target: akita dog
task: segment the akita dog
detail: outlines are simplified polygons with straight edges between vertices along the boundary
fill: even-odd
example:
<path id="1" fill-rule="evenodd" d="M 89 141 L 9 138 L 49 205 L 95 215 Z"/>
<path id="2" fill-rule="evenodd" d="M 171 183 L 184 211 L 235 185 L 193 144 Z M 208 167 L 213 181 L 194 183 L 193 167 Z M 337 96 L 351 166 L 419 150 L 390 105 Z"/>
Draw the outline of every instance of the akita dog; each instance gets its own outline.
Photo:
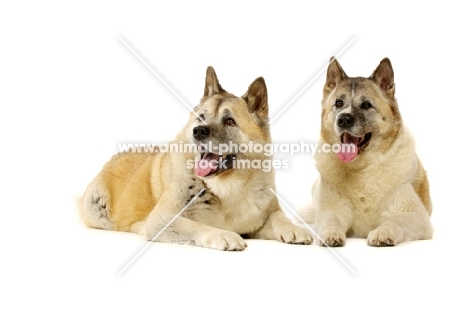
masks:
<path id="1" fill-rule="evenodd" d="M 315 153 L 316 167 L 321 175 L 312 188 L 312 207 L 302 212 L 308 222 L 315 223 L 318 233 L 322 240 L 319 244 L 331 246 L 343 246 L 347 237 L 367 237 L 368 244 L 374 246 L 390 246 L 406 241 L 431 238 L 432 232 L 430 217 L 432 209 L 427 176 L 415 152 L 414 142 L 408 130 L 403 126 L 395 95 L 394 73 L 389 58 L 384 58 L 369 78 L 357 77 L 348 77 L 336 59 L 332 58 L 329 65 L 325 85 L 323 91 L 320 146 L 341 144 L 339 153 Z"/>
<path id="2" fill-rule="evenodd" d="M 275 189 L 274 172 L 249 167 L 235 168 L 235 161 L 271 160 L 271 156 L 260 153 L 235 151 L 221 154 L 217 151 L 220 144 L 271 144 L 268 120 L 268 110 L 267 89 L 263 78 L 256 79 L 242 97 L 236 97 L 222 88 L 212 67 L 207 68 L 204 94 L 199 105 L 195 107 L 186 125 L 172 143 L 196 146 L 187 152 L 119 153 L 112 158 L 87 188 L 81 203 L 82 218 L 87 225 L 94 228 L 134 232 L 144 234 L 148 240 L 193 245 L 222 250 L 243 250 L 247 245 L 242 237 L 279 240 L 286 243 L 309 244 L 313 241 L 311 234 L 302 228 L 295 226 L 282 211 L 276 197 L 269 189 Z M 185 208 L 179 217 L 175 217 Z"/>

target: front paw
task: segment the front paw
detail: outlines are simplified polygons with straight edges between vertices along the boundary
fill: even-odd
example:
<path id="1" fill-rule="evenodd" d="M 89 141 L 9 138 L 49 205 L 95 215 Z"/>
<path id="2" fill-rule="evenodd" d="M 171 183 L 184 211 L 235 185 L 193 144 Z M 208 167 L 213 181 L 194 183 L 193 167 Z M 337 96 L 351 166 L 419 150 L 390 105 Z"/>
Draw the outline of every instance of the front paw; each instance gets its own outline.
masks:
<path id="1" fill-rule="evenodd" d="M 398 228 L 396 228 L 389 226 L 382 225 L 369 233 L 368 236 L 368 245 L 381 247 L 382 246 L 393 246 L 397 244 L 401 241 L 402 235 Z"/>
<path id="2" fill-rule="evenodd" d="M 234 232 L 221 230 L 215 230 L 212 232 L 208 232 L 204 233 L 200 239 L 200 246 L 213 249 L 225 251 L 240 251 L 246 249 L 247 245 L 240 235 Z"/>
<path id="3" fill-rule="evenodd" d="M 320 235 L 321 239 L 319 244 L 320 246 L 337 247 L 344 246 L 346 238 L 346 235 L 344 231 L 340 228 L 336 226 L 329 226 L 331 227 L 327 227 L 320 232 Z"/>
<path id="4" fill-rule="evenodd" d="M 309 231 L 303 228 L 296 226 L 292 224 L 286 224 L 288 225 L 283 225 L 275 230 L 279 240 L 285 243 L 292 244 L 299 244 L 308 245 L 313 242 L 313 238 Z"/>

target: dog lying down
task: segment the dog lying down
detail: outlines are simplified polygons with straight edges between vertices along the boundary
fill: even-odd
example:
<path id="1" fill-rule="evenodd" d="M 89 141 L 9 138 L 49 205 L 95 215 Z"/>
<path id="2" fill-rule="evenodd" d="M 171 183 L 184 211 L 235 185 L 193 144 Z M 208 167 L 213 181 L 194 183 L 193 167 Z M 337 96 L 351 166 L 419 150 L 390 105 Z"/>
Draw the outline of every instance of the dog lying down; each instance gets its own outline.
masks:
<path id="1" fill-rule="evenodd" d="M 366 237 L 370 246 L 391 246 L 407 241 L 432 238 L 432 230 L 430 219 L 432 208 L 427 177 L 424 169 L 415 152 L 415 144 L 408 130 L 403 126 L 395 95 L 394 73 L 389 58 L 384 58 L 369 78 L 357 77 L 348 77 L 336 59 L 332 58 L 328 68 L 326 82 L 323 91 L 320 145 L 329 144 L 341 144 L 339 153 L 315 153 L 316 167 L 320 175 L 312 190 L 312 204 L 300 213 L 307 222 L 314 223 L 321 240 L 317 242 L 321 245 L 340 246 L 345 244 L 346 237 Z"/>
<path id="2" fill-rule="evenodd" d="M 121 153 L 113 156 L 87 188 L 80 204 L 82 219 L 88 227 L 139 233 L 145 235 L 148 240 L 162 242 L 195 245 L 220 250 L 243 250 L 248 246 L 242 237 L 277 240 L 287 243 L 300 244 L 312 244 L 312 237 L 308 230 L 294 225 L 285 215 L 271 189 L 275 189 L 275 172 L 249 167 L 236 169 L 235 161 L 271 160 L 271 156 L 261 153 L 236 151 L 221 154 L 217 151 L 220 144 L 271 144 L 268 120 L 268 110 L 267 89 L 263 78 L 256 79 L 242 97 L 236 97 L 222 88 L 212 67 L 207 68 L 204 94 L 200 103 L 189 116 L 188 122 L 172 143 L 196 146 L 187 152 Z"/>

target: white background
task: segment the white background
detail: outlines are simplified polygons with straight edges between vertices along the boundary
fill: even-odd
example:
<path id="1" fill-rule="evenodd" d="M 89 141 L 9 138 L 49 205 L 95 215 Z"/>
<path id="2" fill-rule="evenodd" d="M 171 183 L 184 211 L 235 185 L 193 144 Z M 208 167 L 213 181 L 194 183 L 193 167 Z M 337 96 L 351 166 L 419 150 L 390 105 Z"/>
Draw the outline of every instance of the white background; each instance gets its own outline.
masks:
<path id="1" fill-rule="evenodd" d="M 330 1 L 326 4 L 302 1 L 276 2 L 189 2 L 83 1 L 73 5 L 62 2 L 17 2 L 13 5 L 0 4 L 0 21 L 1 185 L 1 223 L 2 255 L 0 261 L 1 309 L 20 309 L 44 306 L 53 309 L 175 309 L 183 307 L 198 309 L 329 309 L 360 308 L 365 310 L 425 308 L 463 309 L 467 307 L 465 282 L 467 277 L 466 224 L 466 146 L 467 80 L 466 11 L 458 3 L 449 1 L 399 5 L 388 2 Z M 396 94 L 404 120 L 415 136 L 419 155 L 429 174 L 434 208 L 432 219 L 435 231 L 433 240 L 407 243 L 391 248 L 370 248 L 364 239 L 350 239 L 346 246 L 335 251 L 358 273 L 353 275 L 326 247 L 285 245 L 272 241 L 248 241 L 249 249 L 239 253 L 228 253 L 187 246 L 153 244 L 119 278 L 116 273 L 147 243 L 138 235 L 86 229 L 78 220 L 71 197 L 83 192 L 88 183 L 123 142 L 166 142 L 172 139 L 188 119 L 188 109 L 118 40 L 119 35 L 126 40 L 186 102 L 194 106 L 202 96 L 206 66 L 213 65 L 223 87 L 236 95 L 242 95 L 257 76 L 264 76 L 268 87 L 271 118 L 326 66 L 326 62 L 351 40 L 356 39 L 338 59 L 349 76 L 369 76 L 383 57 L 390 57 L 395 72 Z M 323 72 L 271 126 L 273 141 L 278 142 L 316 141 L 319 135 L 321 94 L 325 76 Z M 297 208 L 310 201 L 310 190 L 316 175 L 312 155 L 290 156 L 291 168 L 277 173 L 277 191 L 291 207 Z"/>

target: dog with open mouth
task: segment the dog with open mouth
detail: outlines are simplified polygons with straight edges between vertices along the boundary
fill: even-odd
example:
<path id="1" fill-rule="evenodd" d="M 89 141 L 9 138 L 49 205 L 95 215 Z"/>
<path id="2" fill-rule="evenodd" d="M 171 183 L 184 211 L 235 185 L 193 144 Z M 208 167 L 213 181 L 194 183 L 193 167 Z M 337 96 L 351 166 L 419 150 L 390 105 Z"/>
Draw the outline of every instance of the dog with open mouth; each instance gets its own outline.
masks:
<path id="1" fill-rule="evenodd" d="M 312 244 L 312 236 L 304 229 L 294 225 L 281 209 L 277 199 L 270 189 L 275 189 L 274 171 L 255 168 L 245 165 L 249 161 L 270 161 L 272 157 L 261 153 L 235 148 L 243 144 L 270 144 L 271 140 L 268 122 L 268 110 L 267 89 L 263 78 L 257 78 L 242 97 L 237 97 L 222 89 L 213 67 L 207 67 L 204 94 L 199 105 L 195 107 L 186 126 L 179 133 L 172 143 L 195 146 L 181 152 L 119 153 L 110 160 L 87 188 L 80 204 L 80 210 L 83 221 L 90 227 L 103 229 L 133 232 L 142 234 L 152 241 L 193 245 L 220 250 L 243 250 L 248 246 L 242 237 L 278 240 L 286 243 L 301 244 Z M 239 168 L 235 163 L 242 160 L 245 166 Z"/>
<path id="2" fill-rule="evenodd" d="M 408 130 L 403 126 L 395 95 L 394 73 L 389 58 L 384 58 L 369 78 L 357 77 L 348 77 L 336 59 L 332 58 L 328 68 L 326 81 L 323 91 L 321 131 L 320 145 L 340 145 L 338 153 L 319 152 L 315 154 L 316 166 L 320 175 L 312 190 L 312 205 L 301 212 L 308 223 L 315 223 L 320 239 L 319 244 L 330 246 L 343 246 L 347 237 L 365 237 L 370 246 L 391 246 L 406 241 L 432 238 L 432 228 L 430 218 L 432 207 L 426 173 L 415 151 L 415 144 Z"/>

